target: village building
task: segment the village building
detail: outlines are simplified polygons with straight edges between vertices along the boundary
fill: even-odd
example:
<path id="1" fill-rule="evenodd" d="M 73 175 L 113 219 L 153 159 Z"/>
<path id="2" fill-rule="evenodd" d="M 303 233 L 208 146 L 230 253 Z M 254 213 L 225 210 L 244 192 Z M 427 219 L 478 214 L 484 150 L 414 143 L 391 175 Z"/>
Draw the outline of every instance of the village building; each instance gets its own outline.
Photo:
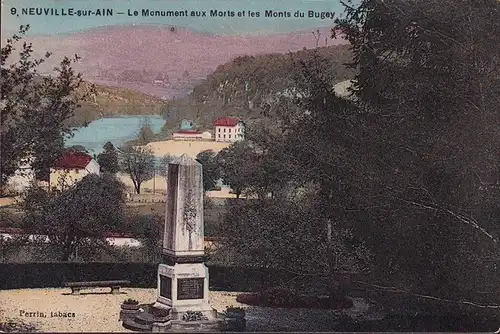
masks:
<path id="1" fill-rule="evenodd" d="M 245 125 L 239 118 L 229 117 L 218 118 L 214 123 L 215 134 L 215 141 L 222 142 L 234 142 L 244 139 Z"/>
<path id="2" fill-rule="evenodd" d="M 50 169 L 50 179 L 49 184 L 52 191 L 59 191 L 74 184 L 79 181 L 85 176 L 91 174 L 99 175 L 100 171 L 100 166 L 91 156 L 83 152 L 69 152 L 64 154 L 56 160 L 54 164 Z"/>
<path id="3" fill-rule="evenodd" d="M 196 125 L 194 121 L 193 120 L 189 120 L 183 119 L 181 122 L 180 126 L 180 130 L 194 130 L 196 129 Z"/>
<path id="4" fill-rule="evenodd" d="M 210 140 L 212 139 L 212 135 L 210 132 L 206 131 L 205 132 L 193 130 L 179 130 L 172 133 L 172 138 L 175 140 Z"/>

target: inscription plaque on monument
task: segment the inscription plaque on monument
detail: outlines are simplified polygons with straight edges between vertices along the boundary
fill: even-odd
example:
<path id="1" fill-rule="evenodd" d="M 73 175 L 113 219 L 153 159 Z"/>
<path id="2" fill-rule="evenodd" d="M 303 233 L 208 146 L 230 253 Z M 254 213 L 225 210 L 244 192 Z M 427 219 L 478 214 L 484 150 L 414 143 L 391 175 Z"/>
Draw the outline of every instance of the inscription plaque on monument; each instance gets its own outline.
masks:
<path id="1" fill-rule="evenodd" d="M 189 278 L 187 279 L 178 279 L 177 290 L 177 300 L 196 299 L 203 299 L 204 293 L 204 278 Z"/>
<path id="2" fill-rule="evenodd" d="M 172 282 L 171 278 L 166 276 L 160 275 L 160 296 L 161 296 L 168 299 L 172 299 Z"/>

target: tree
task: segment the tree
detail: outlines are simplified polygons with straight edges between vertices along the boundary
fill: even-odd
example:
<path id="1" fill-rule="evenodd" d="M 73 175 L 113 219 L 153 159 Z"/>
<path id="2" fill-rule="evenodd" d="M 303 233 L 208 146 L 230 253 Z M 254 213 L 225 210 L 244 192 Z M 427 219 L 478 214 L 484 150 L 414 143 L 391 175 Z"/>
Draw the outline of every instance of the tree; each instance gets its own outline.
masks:
<path id="1" fill-rule="evenodd" d="M 139 132 L 137 140 L 137 145 L 145 145 L 154 140 L 154 133 L 150 122 L 147 118 L 143 123 Z"/>
<path id="2" fill-rule="evenodd" d="M 129 175 L 134 185 L 135 190 L 137 194 L 140 194 L 141 188 L 141 184 L 145 181 L 150 179 L 154 176 L 155 168 L 155 158 L 150 148 L 146 146 L 126 146 L 125 148 L 121 149 L 119 162 L 121 171 Z"/>
<path id="3" fill-rule="evenodd" d="M 74 146 L 66 147 L 64 148 L 62 153 L 76 152 L 80 152 L 89 153 L 87 149 L 84 146 L 80 145 L 72 145 Z"/>
<path id="4" fill-rule="evenodd" d="M 144 214 L 140 213 L 134 213 L 129 216 L 127 221 L 129 225 L 122 228 L 137 237 L 141 244 L 142 249 L 146 258 L 145 261 L 154 263 L 160 261 L 163 241 L 164 216 L 159 215 L 155 213 Z"/>
<path id="5" fill-rule="evenodd" d="M 220 171 L 216 159 L 216 153 L 212 150 L 206 150 L 201 152 L 196 156 L 196 160 L 202 165 L 203 169 L 203 185 L 204 191 L 208 191 L 214 188 L 217 182 L 220 178 Z"/>
<path id="6" fill-rule="evenodd" d="M 234 143 L 229 147 L 222 150 L 217 155 L 216 159 L 219 166 L 223 183 L 229 185 L 238 199 L 243 191 L 250 188 L 255 175 L 258 171 L 255 165 L 257 158 L 255 151 L 250 147 L 247 141 L 239 141 Z"/>
<path id="7" fill-rule="evenodd" d="M 217 250 L 230 255 L 227 265 L 248 266 L 259 268 L 268 268 L 287 271 L 298 278 L 305 279 L 315 275 L 318 279 L 324 278 L 331 284 L 330 278 L 332 269 L 337 275 L 359 273 L 363 273 L 370 269 L 370 253 L 365 246 L 355 237 L 350 229 L 337 226 L 334 230 L 329 241 L 329 236 L 325 231 L 325 222 L 317 210 L 318 206 L 314 200 L 305 197 L 299 200 L 293 199 L 278 199 L 238 200 L 228 201 L 225 214 L 217 232 L 221 242 Z M 334 253 L 336 260 L 331 269 L 330 253 Z M 335 298 L 340 297 L 337 293 L 330 297 Z M 334 247 L 330 248 L 331 243 Z"/>
<path id="8" fill-rule="evenodd" d="M 88 96 L 80 93 L 79 88 L 83 82 L 80 74 L 75 74 L 70 65 L 79 58 L 75 55 L 72 59 L 65 57 L 55 71 L 56 76 L 42 76 L 37 73 L 37 67 L 50 57 L 50 53 L 46 53 L 45 57 L 40 59 L 33 59 L 33 49 L 30 43 L 24 42 L 18 60 L 10 60 L 16 48 L 16 44 L 20 42 L 29 28 L 29 25 L 20 27 L 19 33 L 8 39 L 6 44 L 1 49 L 0 62 L 1 66 L 0 113 L 0 144 L 1 148 L 0 171 L 0 188 L 4 185 L 8 177 L 12 175 L 20 164 L 34 158 L 32 166 L 36 171 L 46 170 L 61 153 L 64 146 L 64 137 L 72 135 L 72 130 L 67 121 L 74 115 L 75 109 L 79 107 L 79 101 L 83 100 Z"/>
<path id="9" fill-rule="evenodd" d="M 48 236 L 49 242 L 59 251 L 61 261 L 68 261 L 78 247 L 91 243 L 95 245 L 105 245 L 105 233 L 114 230 L 123 223 L 124 197 L 124 185 L 112 175 L 101 175 L 89 174 L 73 186 L 60 192 L 47 192 L 39 188 L 33 188 L 23 197 L 22 207 L 25 213 L 23 228 L 35 234 Z"/>
<path id="10" fill-rule="evenodd" d="M 465 275 L 466 269 L 478 272 L 487 268 L 484 258 L 496 255 L 498 242 L 498 190 L 490 185 L 499 179 L 499 165 L 498 147 L 500 143 L 498 98 L 500 91 L 498 83 L 500 50 L 490 48 L 499 42 L 500 22 L 496 19 L 500 14 L 500 4 L 496 1 L 442 1 L 439 6 L 432 6 L 430 1 L 411 2 L 398 0 L 382 1 L 365 0 L 358 6 L 346 5 L 345 17 L 337 22 L 337 27 L 351 42 L 354 57 L 351 66 L 359 69 L 352 92 L 361 107 L 358 112 L 365 123 L 358 128 L 365 134 L 364 157 L 371 167 L 367 169 L 364 194 L 378 194 L 371 201 L 371 206 L 385 209 L 369 212 L 372 222 L 382 222 L 396 232 L 393 240 L 406 236 L 408 244 L 398 248 L 407 255 L 403 256 L 392 247 L 398 247 L 399 242 L 387 248 L 385 267 L 405 275 L 400 284 L 455 297 L 460 290 L 475 289 L 472 273 Z M 413 280 L 417 275 L 428 277 L 424 282 Z"/>
<path id="11" fill-rule="evenodd" d="M 167 154 L 161 158 L 160 159 L 158 163 L 157 170 L 158 173 L 163 176 L 166 177 L 168 176 L 168 164 L 175 160 L 176 158 L 175 156 Z"/>
<path id="12" fill-rule="evenodd" d="M 294 88 L 295 96 L 280 99 L 282 103 L 271 104 L 276 116 L 250 130 L 247 137 L 250 155 L 237 154 L 233 146 L 232 155 L 242 160 L 249 157 L 241 171 L 234 169 L 239 179 L 259 196 L 256 200 L 237 201 L 229 206 L 220 232 L 225 248 L 231 250 L 235 263 L 283 269 L 301 276 L 309 274 L 327 278 L 332 299 L 345 295 L 346 276 L 370 271 L 371 254 L 361 238 L 352 231 L 356 221 L 347 213 L 350 206 L 357 201 L 355 187 L 359 187 L 358 180 L 365 170 L 364 162 L 357 156 L 359 143 L 357 129 L 356 106 L 349 102 L 336 96 L 331 85 L 335 81 L 324 68 L 325 64 L 320 54 L 315 54 L 306 60 L 291 58 L 297 69 Z M 256 172 L 247 173 L 247 165 Z M 249 240 L 242 245 L 240 237 Z M 226 150 L 221 156 L 228 155 Z"/>
<path id="13" fill-rule="evenodd" d="M 114 146 L 111 142 L 107 142 L 103 147 L 103 152 L 97 156 L 97 162 L 99 163 L 101 172 L 114 174 L 119 171 L 118 154 Z"/>

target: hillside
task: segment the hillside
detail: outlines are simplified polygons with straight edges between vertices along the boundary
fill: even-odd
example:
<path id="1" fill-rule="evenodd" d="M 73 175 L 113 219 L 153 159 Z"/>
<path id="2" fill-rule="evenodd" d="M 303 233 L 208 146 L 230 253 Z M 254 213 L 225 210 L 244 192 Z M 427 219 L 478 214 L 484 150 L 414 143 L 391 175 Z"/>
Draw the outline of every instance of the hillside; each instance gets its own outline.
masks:
<path id="1" fill-rule="evenodd" d="M 48 50 L 54 55 L 45 63 L 40 65 L 40 73 L 45 74 L 50 73 L 55 65 L 66 55 L 78 54 L 81 58 L 74 66 L 76 71 L 82 73 L 85 79 L 91 82 L 104 85 L 122 87 L 165 98 L 184 97 L 197 85 L 219 66 L 241 55 L 249 55 L 294 52 L 306 48 L 310 49 L 315 47 L 317 42 L 310 30 L 298 31 L 287 33 L 265 33 L 220 35 L 195 31 L 180 27 L 144 25 L 109 26 L 65 34 L 45 36 L 35 35 L 26 39 L 33 44 L 36 57 L 41 57 Z M 328 40 L 328 46 L 347 42 L 341 39 Z M 330 34 L 330 28 L 320 28 L 322 39 Z"/>
<path id="2" fill-rule="evenodd" d="M 254 56 L 242 56 L 220 66 L 197 86 L 193 90 L 187 97 L 171 101 L 166 115 L 167 123 L 158 139 L 163 139 L 173 130 L 177 128 L 182 119 L 194 119 L 200 128 L 210 129 L 215 118 L 223 116 L 237 116 L 247 121 L 263 118 L 261 105 L 281 93 L 294 89 L 296 76 L 299 70 L 296 62 L 310 60 L 317 56 L 322 69 L 322 76 L 333 84 L 354 78 L 354 71 L 346 68 L 345 63 L 351 61 L 351 52 L 346 44 L 337 46 L 321 47 L 315 49 L 298 51 L 293 53 L 260 55 Z"/>
<path id="3" fill-rule="evenodd" d="M 131 115 L 158 115 L 162 114 L 167 106 L 167 102 L 157 97 L 145 94 L 128 89 L 115 87 L 111 87 L 100 85 L 95 85 L 93 90 L 91 84 L 85 83 L 81 88 L 79 93 L 86 94 L 90 97 L 85 101 L 81 103 L 82 106 L 76 110 L 75 115 L 70 121 L 71 125 L 78 126 L 97 119 L 105 117 Z"/>

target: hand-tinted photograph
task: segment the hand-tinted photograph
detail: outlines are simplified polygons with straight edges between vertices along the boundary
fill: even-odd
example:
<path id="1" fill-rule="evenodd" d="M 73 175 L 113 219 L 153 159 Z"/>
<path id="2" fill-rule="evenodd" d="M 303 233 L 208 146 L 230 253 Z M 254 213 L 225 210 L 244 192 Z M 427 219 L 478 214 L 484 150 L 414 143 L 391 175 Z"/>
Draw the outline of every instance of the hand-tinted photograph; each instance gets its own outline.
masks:
<path id="1" fill-rule="evenodd" d="M 500 331 L 500 8 L 499 0 L 140 0 L 1 0 L 0 141 L 0 332 L 493 332 Z"/>

